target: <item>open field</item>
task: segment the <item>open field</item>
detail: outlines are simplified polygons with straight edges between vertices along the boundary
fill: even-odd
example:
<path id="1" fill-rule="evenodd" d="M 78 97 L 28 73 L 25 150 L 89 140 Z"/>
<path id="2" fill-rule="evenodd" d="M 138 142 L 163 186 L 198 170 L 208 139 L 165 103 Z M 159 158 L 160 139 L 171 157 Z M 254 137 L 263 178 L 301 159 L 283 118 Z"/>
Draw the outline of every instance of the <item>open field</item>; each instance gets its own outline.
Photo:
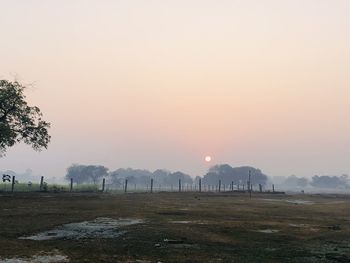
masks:
<path id="1" fill-rule="evenodd" d="M 0 262 L 29 262 L 30 260 L 38 262 L 350 262 L 350 196 L 342 195 L 282 195 L 254 194 L 251 200 L 248 194 L 216 193 L 161 193 L 151 194 L 147 193 L 129 194 L 49 193 L 17 193 L 0 195 Z M 79 229 L 67 237 L 55 238 L 55 229 L 65 230 L 77 224 L 71 224 L 61 228 L 65 224 L 89 221 L 93 223 L 121 218 L 137 220 L 135 224 L 122 224 L 117 235 L 111 235 L 110 229 L 94 232 L 94 237 L 86 235 L 79 238 L 74 236 L 79 234 Z M 50 238 L 43 240 L 18 239 L 32 236 L 44 232 Z M 40 257 L 54 255 L 52 261 L 41 261 Z M 114 227 L 110 221 L 108 227 Z"/>

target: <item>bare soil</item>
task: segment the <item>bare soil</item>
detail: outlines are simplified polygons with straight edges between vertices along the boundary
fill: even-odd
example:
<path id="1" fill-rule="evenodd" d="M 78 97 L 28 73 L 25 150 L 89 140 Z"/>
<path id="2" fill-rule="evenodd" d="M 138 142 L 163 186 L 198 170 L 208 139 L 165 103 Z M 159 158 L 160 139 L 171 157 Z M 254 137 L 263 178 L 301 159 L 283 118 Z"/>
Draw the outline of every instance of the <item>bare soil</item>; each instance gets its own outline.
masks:
<path id="1" fill-rule="evenodd" d="M 350 195 L 300 195 L 296 196 L 282 195 L 253 194 L 252 199 L 245 193 L 176 193 L 134 194 L 62 193 L 14 193 L 0 195 L 0 262 L 45 262 L 40 260 L 45 258 L 65 262 L 350 262 Z M 74 234 L 61 237 L 58 230 L 71 230 L 72 226 Z M 53 238 L 34 239 L 36 236 L 49 236 Z M 135 224 L 128 224 L 129 220 L 138 220 Z M 93 234 L 88 234 L 91 229 Z M 82 235 L 77 237 L 81 231 Z"/>

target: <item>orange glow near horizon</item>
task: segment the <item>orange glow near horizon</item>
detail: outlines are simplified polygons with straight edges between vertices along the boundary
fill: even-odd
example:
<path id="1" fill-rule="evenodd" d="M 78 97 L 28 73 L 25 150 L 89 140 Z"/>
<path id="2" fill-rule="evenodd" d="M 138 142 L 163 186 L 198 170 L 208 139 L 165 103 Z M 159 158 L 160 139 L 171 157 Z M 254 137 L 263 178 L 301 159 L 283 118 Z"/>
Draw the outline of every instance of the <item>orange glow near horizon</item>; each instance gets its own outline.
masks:
<path id="1" fill-rule="evenodd" d="M 221 1 L 206 0 L 170 1 L 166 0 L 144 1 L 75 1 L 63 0 L 52 3 L 28 0 L 3 2 L 0 29 L 5 38 L 0 43 L 1 77 L 11 79 L 16 72 L 22 82 L 35 84 L 27 92 L 30 103 L 39 106 L 47 119 L 52 123 L 52 141 L 48 150 L 37 154 L 21 146 L 10 150 L 6 158 L 0 158 L 0 165 L 7 169 L 33 169 L 60 177 L 71 163 L 101 163 L 111 168 L 130 167 L 151 169 L 164 168 L 184 171 L 193 175 L 203 174 L 208 167 L 203 164 L 203 156 L 209 153 L 222 163 L 237 165 L 253 165 L 272 175 L 298 175 L 311 176 L 317 173 L 350 173 L 347 157 L 350 153 L 350 124 L 346 121 L 350 113 L 348 104 L 350 76 L 348 68 L 350 61 L 350 37 L 348 33 L 350 24 L 350 2 L 341 0 L 334 2 L 321 0 Z M 18 159 L 27 160 L 18 164 Z"/>

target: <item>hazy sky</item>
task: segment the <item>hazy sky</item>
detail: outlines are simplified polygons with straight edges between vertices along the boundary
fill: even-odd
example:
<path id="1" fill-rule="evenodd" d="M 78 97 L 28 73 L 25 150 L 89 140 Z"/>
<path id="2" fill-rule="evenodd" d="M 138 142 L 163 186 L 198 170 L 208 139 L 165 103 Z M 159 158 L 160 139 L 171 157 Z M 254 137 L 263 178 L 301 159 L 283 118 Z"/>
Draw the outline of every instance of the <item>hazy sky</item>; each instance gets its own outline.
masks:
<path id="1" fill-rule="evenodd" d="M 27 92 L 29 103 L 39 106 L 52 125 L 52 141 L 48 150 L 38 153 L 23 144 L 9 150 L 6 157 L 0 159 L 0 170 L 11 169 L 19 172 L 31 167 L 36 173 L 48 176 L 64 176 L 66 168 L 73 163 L 105 165 L 112 169 L 123 167 L 180 170 L 195 175 L 202 175 L 209 166 L 204 161 L 204 155 L 212 155 L 213 163 L 228 163 L 234 166 L 252 165 L 273 176 L 295 174 L 301 176 L 350 173 L 350 67 L 350 1 L 346 0 L 212 0 L 123 0 L 55 0 L 0 0 L 0 77 L 12 80 L 16 77 L 24 83 L 35 84 Z"/>

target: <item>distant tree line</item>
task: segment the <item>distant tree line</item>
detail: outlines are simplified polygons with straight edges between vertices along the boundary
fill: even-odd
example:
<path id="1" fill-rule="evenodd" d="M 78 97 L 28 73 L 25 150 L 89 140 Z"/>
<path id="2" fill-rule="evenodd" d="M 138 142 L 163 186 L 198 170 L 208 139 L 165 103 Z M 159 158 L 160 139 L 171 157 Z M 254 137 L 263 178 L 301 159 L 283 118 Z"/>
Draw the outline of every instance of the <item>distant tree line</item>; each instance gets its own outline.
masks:
<path id="1" fill-rule="evenodd" d="M 130 184 L 146 185 L 150 183 L 151 179 L 153 179 L 155 185 L 160 185 L 167 186 L 179 184 L 177 183 L 180 178 L 183 184 L 192 184 L 193 182 L 191 176 L 179 171 L 173 173 L 167 170 L 159 169 L 153 172 L 146 170 L 141 169 L 123 168 L 118 169 L 114 171 L 109 171 L 109 169 L 103 166 L 97 165 L 83 165 L 73 164 L 67 169 L 66 180 L 74 179 L 72 180 L 78 184 L 87 183 L 91 183 L 95 184 L 99 182 L 104 178 L 107 178 L 111 184 L 117 186 L 121 186 L 127 179 Z"/>
<path id="2" fill-rule="evenodd" d="M 346 189 L 350 188 L 350 185 L 349 176 L 344 174 L 344 175 L 339 176 L 329 175 L 324 175 L 320 176 L 316 175 L 314 176 L 310 179 L 302 177 L 298 177 L 294 175 L 284 178 L 280 184 L 281 186 L 289 189 L 298 188 L 312 187 L 317 188 L 340 189 Z"/>
<path id="3" fill-rule="evenodd" d="M 213 185 L 217 185 L 220 179 L 223 184 L 230 184 L 234 181 L 234 184 L 246 184 L 248 180 L 249 170 L 251 173 L 251 183 L 256 185 L 259 184 L 265 185 L 267 181 L 267 176 L 258 169 L 247 166 L 234 168 L 226 164 L 213 166 L 209 170 L 202 178 L 198 176 L 194 179 L 189 175 L 180 171 L 172 172 L 162 169 L 158 169 L 153 172 L 142 169 L 122 168 L 112 171 L 103 166 L 97 165 L 84 165 L 74 164 L 67 168 L 67 173 L 65 177 L 68 181 L 72 178 L 76 184 L 89 183 L 98 184 L 103 178 L 107 178 L 111 185 L 120 186 L 127 180 L 129 184 L 146 185 L 150 184 L 152 178 L 155 186 L 177 186 L 180 179 L 183 185 L 190 184 L 198 184 L 199 179 L 202 179 L 202 184 Z"/>

